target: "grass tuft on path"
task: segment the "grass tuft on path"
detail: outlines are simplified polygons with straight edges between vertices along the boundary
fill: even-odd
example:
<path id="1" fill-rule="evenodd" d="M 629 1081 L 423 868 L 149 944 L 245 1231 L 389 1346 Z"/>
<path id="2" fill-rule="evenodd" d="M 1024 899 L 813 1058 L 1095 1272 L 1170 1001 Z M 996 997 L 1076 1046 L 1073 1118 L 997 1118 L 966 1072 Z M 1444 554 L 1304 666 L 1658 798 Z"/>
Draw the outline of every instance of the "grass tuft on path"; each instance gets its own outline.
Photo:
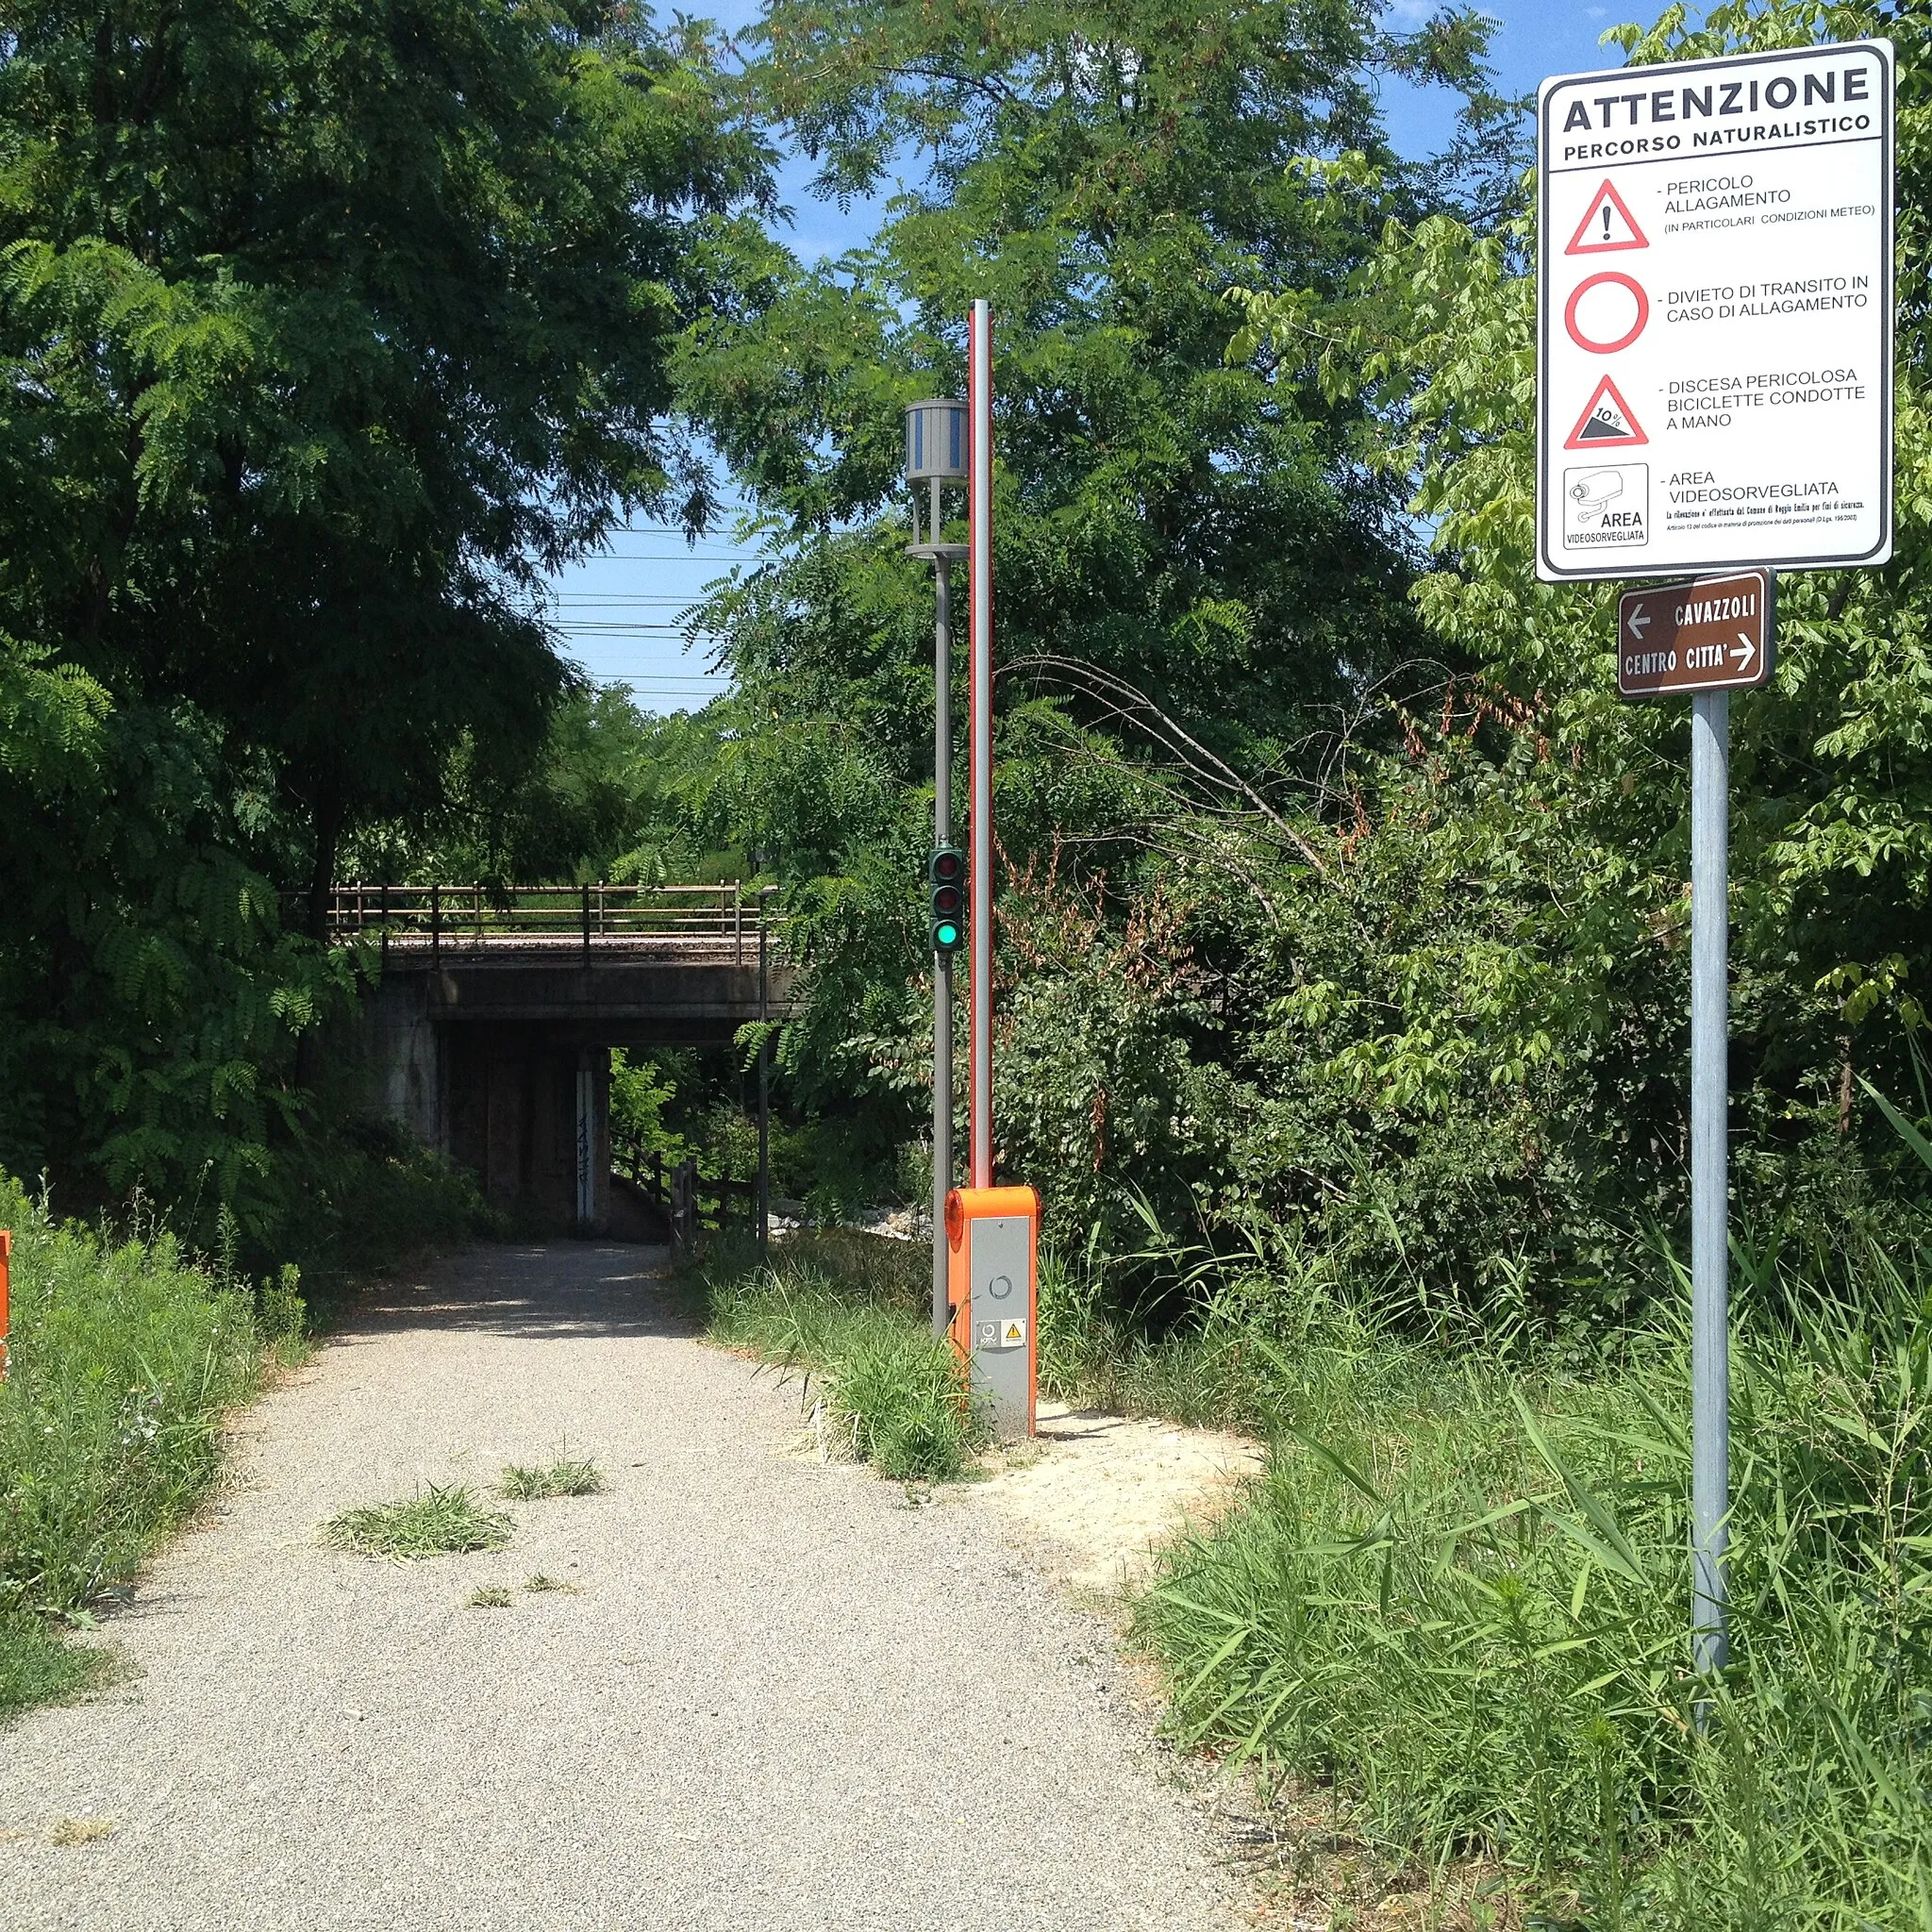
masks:
<path id="1" fill-rule="evenodd" d="M 101 1651 L 76 1647 L 63 1641 L 45 1619 L 25 1611 L 0 1611 L 0 1722 L 31 1706 L 72 1698 L 92 1688 L 108 1671 L 110 1659 Z"/>
<path id="2" fill-rule="evenodd" d="M 563 1457 L 549 1464 L 531 1466 L 509 1465 L 504 1469 L 497 1484 L 498 1494 L 517 1500 L 534 1500 L 599 1494 L 608 1488 L 602 1472 L 594 1460 Z"/>
<path id="3" fill-rule="evenodd" d="M 959 1373 L 949 1346 L 932 1340 L 927 1323 L 928 1250 L 851 1231 L 793 1236 L 777 1251 L 772 1267 L 734 1266 L 727 1256 L 705 1271 L 712 1339 L 801 1375 L 806 1407 L 820 1403 L 835 1445 L 896 1480 L 957 1481 L 988 1432 L 967 1408 Z"/>
<path id="4" fill-rule="evenodd" d="M 500 1548 L 508 1542 L 514 1525 L 509 1515 L 481 1507 L 467 1485 L 431 1485 L 408 1499 L 343 1511 L 323 1526 L 322 1539 L 327 1544 L 367 1556 L 402 1561 Z"/>

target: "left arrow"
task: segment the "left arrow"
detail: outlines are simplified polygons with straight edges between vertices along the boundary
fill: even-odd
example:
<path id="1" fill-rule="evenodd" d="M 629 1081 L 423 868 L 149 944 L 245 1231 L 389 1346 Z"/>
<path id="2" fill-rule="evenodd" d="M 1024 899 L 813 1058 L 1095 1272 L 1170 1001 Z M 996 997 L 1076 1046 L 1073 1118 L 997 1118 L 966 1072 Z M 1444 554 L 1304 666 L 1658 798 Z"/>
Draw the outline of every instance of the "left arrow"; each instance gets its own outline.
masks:
<path id="1" fill-rule="evenodd" d="M 1626 621 L 1628 629 L 1641 642 L 1643 631 L 1652 620 L 1649 612 L 1641 608 L 1632 610 Z"/>

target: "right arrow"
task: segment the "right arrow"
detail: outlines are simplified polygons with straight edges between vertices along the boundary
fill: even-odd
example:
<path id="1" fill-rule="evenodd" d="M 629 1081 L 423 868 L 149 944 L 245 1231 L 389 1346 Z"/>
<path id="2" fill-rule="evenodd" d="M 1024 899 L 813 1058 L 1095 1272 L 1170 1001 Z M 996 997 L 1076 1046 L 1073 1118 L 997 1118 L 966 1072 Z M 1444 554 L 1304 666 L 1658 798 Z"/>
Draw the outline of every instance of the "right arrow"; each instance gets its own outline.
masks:
<path id="1" fill-rule="evenodd" d="M 1740 631 L 1737 633 L 1740 641 L 1739 645 L 1731 650 L 1730 655 L 1742 668 L 1748 670 L 1757 654 L 1757 643 L 1745 633 Z"/>

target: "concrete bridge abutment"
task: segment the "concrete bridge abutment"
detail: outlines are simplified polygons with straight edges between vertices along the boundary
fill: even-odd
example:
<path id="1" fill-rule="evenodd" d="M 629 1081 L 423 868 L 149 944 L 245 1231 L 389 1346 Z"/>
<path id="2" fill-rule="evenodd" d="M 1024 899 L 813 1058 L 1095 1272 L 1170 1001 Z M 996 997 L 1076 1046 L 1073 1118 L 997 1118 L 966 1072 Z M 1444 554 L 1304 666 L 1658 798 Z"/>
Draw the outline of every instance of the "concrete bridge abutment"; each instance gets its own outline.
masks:
<path id="1" fill-rule="evenodd" d="M 611 1225 L 610 1050 L 626 1046 L 728 1045 L 741 1026 L 760 1017 L 760 972 L 742 945 L 684 940 L 601 938 L 590 944 L 493 936 L 459 946 L 390 943 L 342 1057 L 353 1064 L 367 1107 L 404 1124 L 425 1146 L 475 1173 L 486 1198 L 523 1224 L 552 1232 L 602 1233 Z M 790 974 L 772 966 L 765 978 L 763 1009 L 780 1018 Z"/>

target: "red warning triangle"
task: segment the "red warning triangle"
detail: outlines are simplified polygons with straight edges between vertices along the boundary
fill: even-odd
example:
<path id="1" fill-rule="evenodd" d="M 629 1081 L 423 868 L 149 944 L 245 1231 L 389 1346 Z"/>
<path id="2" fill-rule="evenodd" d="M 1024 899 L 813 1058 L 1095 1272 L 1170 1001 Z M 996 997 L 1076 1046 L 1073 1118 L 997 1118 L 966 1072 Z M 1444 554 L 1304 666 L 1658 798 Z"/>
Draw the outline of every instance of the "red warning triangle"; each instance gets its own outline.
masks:
<path id="1" fill-rule="evenodd" d="M 1649 243 L 1611 180 L 1604 179 L 1565 250 L 1566 256 L 1646 248 Z"/>
<path id="2" fill-rule="evenodd" d="M 1594 450 L 1644 445 L 1649 441 L 1609 375 L 1604 375 L 1563 446 L 1569 450 Z"/>

